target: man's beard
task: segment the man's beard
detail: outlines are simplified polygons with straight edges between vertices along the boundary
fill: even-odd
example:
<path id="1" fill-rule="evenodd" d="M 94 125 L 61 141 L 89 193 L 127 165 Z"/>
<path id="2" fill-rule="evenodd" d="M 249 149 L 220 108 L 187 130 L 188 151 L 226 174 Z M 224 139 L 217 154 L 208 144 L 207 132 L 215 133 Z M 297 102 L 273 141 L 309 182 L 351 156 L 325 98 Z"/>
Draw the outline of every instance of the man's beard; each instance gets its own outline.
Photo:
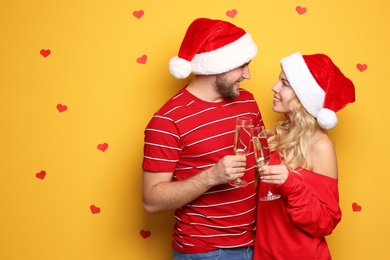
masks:
<path id="1" fill-rule="evenodd" d="M 226 74 L 221 74 L 216 76 L 216 79 L 215 83 L 217 87 L 218 91 L 224 99 L 231 99 L 235 98 L 239 96 L 239 93 L 236 93 L 234 90 L 234 84 L 237 82 L 231 83 L 229 83 L 226 78 Z"/>

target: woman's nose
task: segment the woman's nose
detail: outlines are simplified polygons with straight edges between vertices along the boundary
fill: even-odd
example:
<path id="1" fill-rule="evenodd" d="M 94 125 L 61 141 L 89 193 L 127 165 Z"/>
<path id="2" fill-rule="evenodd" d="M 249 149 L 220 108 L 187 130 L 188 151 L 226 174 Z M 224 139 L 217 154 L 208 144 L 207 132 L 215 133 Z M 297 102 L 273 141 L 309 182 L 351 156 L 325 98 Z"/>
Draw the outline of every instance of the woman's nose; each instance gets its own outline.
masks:
<path id="1" fill-rule="evenodd" d="M 271 90 L 272 88 L 272 91 L 277 92 L 278 92 L 282 84 L 282 82 L 283 81 L 279 80 L 272 86 Z"/>

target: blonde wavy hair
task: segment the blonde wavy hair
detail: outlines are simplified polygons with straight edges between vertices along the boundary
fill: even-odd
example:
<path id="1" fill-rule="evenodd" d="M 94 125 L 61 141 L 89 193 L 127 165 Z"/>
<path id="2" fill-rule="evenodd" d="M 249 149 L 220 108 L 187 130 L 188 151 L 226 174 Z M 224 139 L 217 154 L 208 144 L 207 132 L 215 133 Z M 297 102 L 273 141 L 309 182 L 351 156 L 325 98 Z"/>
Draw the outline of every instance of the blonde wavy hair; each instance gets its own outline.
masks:
<path id="1" fill-rule="evenodd" d="M 284 114 L 277 122 L 275 127 L 268 131 L 267 135 L 268 135 L 269 146 L 271 151 L 277 151 L 280 157 L 284 161 L 282 162 L 291 172 L 299 166 L 307 169 L 312 170 L 312 166 L 307 162 L 307 151 L 310 139 L 316 131 L 320 131 L 325 132 L 318 124 L 315 118 L 306 111 L 295 94 L 289 101 L 289 106 L 292 113 L 288 115 Z"/>

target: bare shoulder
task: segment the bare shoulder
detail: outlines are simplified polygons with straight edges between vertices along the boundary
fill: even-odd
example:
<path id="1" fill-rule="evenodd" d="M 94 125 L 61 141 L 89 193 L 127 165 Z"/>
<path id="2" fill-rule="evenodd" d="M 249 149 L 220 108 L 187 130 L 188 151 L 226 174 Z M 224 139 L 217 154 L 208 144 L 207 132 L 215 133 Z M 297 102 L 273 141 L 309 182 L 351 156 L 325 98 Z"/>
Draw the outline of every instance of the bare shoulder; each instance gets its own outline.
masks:
<path id="1" fill-rule="evenodd" d="M 320 133 L 313 137 L 310 143 L 310 150 L 313 150 L 313 152 L 323 153 L 330 152 L 334 151 L 334 144 L 332 140 L 330 139 L 328 135 L 324 133 Z"/>
<path id="2" fill-rule="evenodd" d="M 314 172 L 334 178 L 338 178 L 337 163 L 337 159 L 333 141 L 329 137 L 329 136 L 324 133 L 317 133 L 312 139 L 310 143 L 309 148 L 307 152 L 307 157 L 312 167 Z"/>

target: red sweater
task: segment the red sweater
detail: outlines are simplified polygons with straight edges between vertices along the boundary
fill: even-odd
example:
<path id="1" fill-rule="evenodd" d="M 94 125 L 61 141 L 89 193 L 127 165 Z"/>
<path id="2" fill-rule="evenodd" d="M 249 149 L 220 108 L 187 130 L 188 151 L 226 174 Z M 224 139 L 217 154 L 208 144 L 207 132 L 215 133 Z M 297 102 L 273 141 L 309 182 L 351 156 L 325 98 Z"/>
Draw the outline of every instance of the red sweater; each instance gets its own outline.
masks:
<path id="1" fill-rule="evenodd" d="M 236 116 L 243 115 L 252 117 L 254 125 L 262 124 L 260 112 L 252 94 L 240 88 L 240 96 L 232 100 L 225 100 L 221 102 L 204 102 L 183 89 L 163 106 L 152 118 L 145 130 L 145 139 L 143 169 L 152 172 L 173 172 L 173 181 L 186 179 L 214 165 L 225 155 L 234 155 L 233 146 Z M 172 246 L 178 251 L 184 253 L 199 253 L 211 251 L 220 248 L 231 248 L 254 245 L 256 205 L 256 191 L 254 186 L 255 162 L 253 154 L 247 156 L 247 168 L 243 178 L 251 184 L 244 188 L 233 187 L 228 184 L 215 186 L 197 199 L 175 211 L 175 216 L 176 223 L 173 229 L 173 237 Z"/>
<path id="2" fill-rule="evenodd" d="M 291 260 L 320 259 L 331 259 L 330 253 L 324 236 L 331 234 L 333 230 L 341 219 L 341 211 L 339 205 L 338 184 L 338 180 L 301 168 L 297 168 L 299 174 L 291 172 L 285 183 L 277 187 L 278 191 L 283 197 L 277 200 L 263 202 L 258 200 L 257 219 L 257 227 L 255 245 L 254 259 L 261 260 L 275 259 L 280 260 L 287 259 Z M 279 156 L 274 152 L 271 158 L 270 165 L 276 165 L 281 163 Z M 260 189 L 266 189 L 265 184 L 260 182 Z"/>

